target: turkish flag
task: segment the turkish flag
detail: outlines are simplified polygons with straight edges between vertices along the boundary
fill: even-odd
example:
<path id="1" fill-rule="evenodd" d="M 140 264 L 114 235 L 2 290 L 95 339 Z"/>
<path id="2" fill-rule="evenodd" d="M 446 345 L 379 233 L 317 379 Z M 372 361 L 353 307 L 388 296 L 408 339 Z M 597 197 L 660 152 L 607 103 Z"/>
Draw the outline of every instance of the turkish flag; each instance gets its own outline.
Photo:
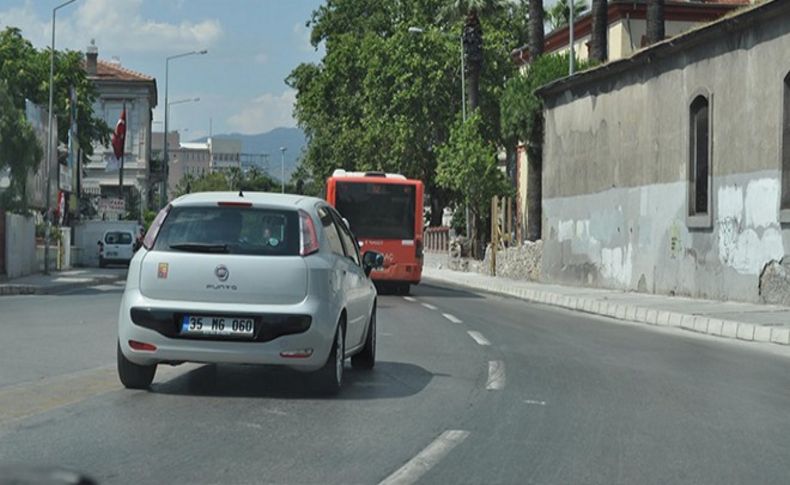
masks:
<path id="1" fill-rule="evenodd" d="M 113 147 L 114 153 L 116 158 L 119 159 L 123 156 L 125 146 L 126 124 L 126 110 L 124 108 L 116 125 L 114 133 L 113 133 L 111 142 Z"/>

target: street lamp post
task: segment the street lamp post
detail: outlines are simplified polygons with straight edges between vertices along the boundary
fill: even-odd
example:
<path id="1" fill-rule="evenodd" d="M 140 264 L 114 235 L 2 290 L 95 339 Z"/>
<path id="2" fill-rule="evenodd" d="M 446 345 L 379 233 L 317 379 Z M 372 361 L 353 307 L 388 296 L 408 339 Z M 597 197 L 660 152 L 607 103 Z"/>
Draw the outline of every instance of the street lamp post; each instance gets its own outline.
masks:
<path id="1" fill-rule="evenodd" d="M 460 41 L 460 53 L 461 75 L 461 87 L 462 109 L 462 120 L 465 122 L 467 118 L 466 113 L 465 82 L 465 61 L 463 40 L 463 36 L 459 35 L 458 37 Z M 468 203 L 465 208 L 465 223 L 467 238 L 470 234 L 470 217 Z M 419 27 L 409 27 L 407 32 L 414 34 L 423 34 L 425 30 Z M 454 34 L 442 33 L 445 35 L 455 36 Z"/>
<path id="2" fill-rule="evenodd" d="M 169 81 L 169 62 L 174 59 L 195 55 L 204 55 L 208 52 L 205 49 L 200 51 L 191 51 L 167 57 L 166 58 L 165 91 L 165 105 L 164 128 L 164 137 L 163 141 L 164 145 L 163 154 L 163 177 L 161 195 L 162 193 L 162 199 L 160 202 L 160 206 L 167 202 L 167 179 L 169 171 L 168 144 L 168 125 L 169 105 L 168 101 Z"/>
<path id="3" fill-rule="evenodd" d="M 281 155 L 281 192 L 284 193 L 285 182 L 284 177 L 284 156 L 286 149 L 286 147 L 280 147 Z"/>
<path id="4" fill-rule="evenodd" d="M 55 30 L 56 12 L 60 9 L 76 1 L 77 0 L 69 0 L 56 6 L 52 11 L 51 47 L 50 58 L 49 92 L 48 109 L 48 135 L 46 155 L 46 212 L 44 262 L 44 274 L 49 274 L 49 248 L 50 244 L 52 219 L 51 212 L 51 194 L 52 162 L 53 112 L 54 86 L 54 63 L 55 41 Z M 57 136 L 54 141 L 57 143 Z"/>

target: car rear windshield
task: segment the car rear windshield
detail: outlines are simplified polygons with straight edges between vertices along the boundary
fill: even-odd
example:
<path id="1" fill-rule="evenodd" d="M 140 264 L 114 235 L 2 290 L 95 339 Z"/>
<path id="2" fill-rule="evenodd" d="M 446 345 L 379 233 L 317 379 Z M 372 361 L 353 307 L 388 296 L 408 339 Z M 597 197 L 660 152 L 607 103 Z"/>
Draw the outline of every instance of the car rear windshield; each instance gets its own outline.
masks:
<path id="1" fill-rule="evenodd" d="M 174 207 L 163 224 L 153 249 L 161 251 L 175 251 L 280 256 L 299 255 L 299 224 L 297 211 L 271 209 L 219 206 L 197 206 L 195 207 Z"/>
<path id="2" fill-rule="evenodd" d="M 352 230 L 356 236 L 362 238 L 414 240 L 415 224 L 415 189 L 413 185 L 341 182 L 337 183 L 336 196 L 336 209 L 348 220 Z"/>
<path id="3" fill-rule="evenodd" d="M 106 244 L 125 245 L 131 244 L 133 240 L 132 234 L 128 232 L 109 232 L 105 234 L 104 241 Z"/>

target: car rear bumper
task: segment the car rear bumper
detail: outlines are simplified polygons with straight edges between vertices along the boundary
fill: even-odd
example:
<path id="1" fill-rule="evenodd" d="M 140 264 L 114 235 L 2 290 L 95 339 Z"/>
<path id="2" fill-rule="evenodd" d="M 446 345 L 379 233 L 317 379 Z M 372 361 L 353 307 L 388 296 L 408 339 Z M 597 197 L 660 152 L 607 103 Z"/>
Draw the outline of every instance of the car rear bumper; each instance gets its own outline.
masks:
<path id="1" fill-rule="evenodd" d="M 126 358 L 140 366 L 163 362 L 183 362 L 281 365 L 304 371 L 318 370 L 326 361 L 332 346 L 337 319 L 329 308 L 314 299 L 307 298 L 303 302 L 293 305 L 252 305 L 152 300 L 143 296 L 139 291 L 127 289 L 124 295 L 119 316 L 118 332 L 121 349 Z M 308 329 L 300 333 L 281 335 L 266 341 L 226 340 L 214 340 L 198 338 L 184 338 L 177 335 L 166 335 L 150 326 L 144 326 L 134 322 L 131 313 L 132 308 L 210 315 L 217 314 L 262 315 L 272 314 L 302 316 L 309 315 L 311 319 Z M 130 347 L 129 340 L 156 346 L 156 351 L 137 350 Z M 289 357 L 283 356 L 306 350 L 312 349 L 310 356 Z"/>

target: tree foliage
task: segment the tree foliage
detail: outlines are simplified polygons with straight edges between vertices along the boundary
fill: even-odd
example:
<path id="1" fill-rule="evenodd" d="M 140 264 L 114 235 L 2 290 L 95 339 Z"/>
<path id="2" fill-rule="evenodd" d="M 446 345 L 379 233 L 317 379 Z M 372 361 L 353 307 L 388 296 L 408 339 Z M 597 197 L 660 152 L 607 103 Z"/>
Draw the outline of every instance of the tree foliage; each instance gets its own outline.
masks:
<path id="1" fill-rule="evenodd" d="M 208 173 L 198 176 L 187 174 L 180 180 L 176 187 L 176 197 L 189 193 L 216 191 L 248 191 L 263 192 L 279 190 L 280 184 L 267 174 L 254 168 L 244 172 L 236 167 L 226 171 Z"/>
<path id="2" fill-rule="evenodd" d="M 462 200 L 479 220 L 487 219 L 492 197 L 507 195 L 509 188 L 497 161 L 497 147 L 484 139 L 482 127 L 483 123 L 479 112 L 476 112 L 464 122 L 459 120 L 453 125 L 448 142 L 439 149 L 438 156 L 437 182 L 442 186 L 461 194 Z"/>
<path id="3" fill-rule="evenodd" d="M 551 29 L 554 30 L 569 24 L 570 17 L 569 0 L 558 0 L 548 11 L 546 16 Z M 588 10 L 588 6 L 586 0 L 573 0 L 574 10 L 574 18 L 577 19 Z"/>
<path id="4" fill-rule="evenodd" d="M 93 83 L 88 79 L 83 66 L 83 54 L 76 51 L 55 51 L 53 107 L 58 123 L 58 141 L 65 144 L 68 138 L 69 120 L 68 100 L 70 87 L 74 87 L 77 93 L 78 139 L 79 146 L 87 157 L 92 155 L 94 140 L 106 144 L 109 139 L 110 129 L 104 121 L 93 114 L 93 105 L 98 96 Z M 8 27 L 0 32 L 0 79 L 6 80 L 9 93 L 15 107 L 24 111 L 26 99 L 43 107 L 48 105 L 49 89 L 50 49 L 36 50 L 32 43 L 23 37 L 20 30 L 14 27 Z"/>
<path id="5" fill-rule="evenodd" d="M 541 115 L 543 108 L 543 101 L 535 94 L 535 90 L 544 85 L 568 75 L 569 54 L 557 54 L 543 55 L 530 64 L 525 75 L 518 75 L 511 78 L 506 83 L 500 100 L 501 112 L 501 125 L 503 138 L 508 140 L 528 142 L 538 140 L 542 143 L 542 131 L 536 139 L 536 130 L 542 130 L 542 120 Z M 577 62 L 576 67 L 578 71 L 585 70 L 594 64 L 587 61 Z"/>
<path id="6" fill-rule="evenodd" d="M 448 142 L 451 126 L 461 111 L 461 38 L 452 32 L 460 32 L 462 20 L 437 22 L 437 13 L 452 2 L 445 0 L 405 0 L 397 2 L 382 2 L 378 0 L 329 0 L 315 11 L 309 23 L 313 45 L 323 44 L 326 53 L 320 63 L 299 65 L 286 80 L 298 92 L 294 115 L 307 135 L 308 144 L 301 162 L 300 179 L 311 192 L 319 192 L 324 180 L 337 168 L 352 170 L 385 170 L 424 180 L 432 205 L 432 222 L 441 222 L 441 210 L 456 194 L 436 182 L 438 149 Z M 523 3 L 512 4 L 483 19 L 485 68 L 481 71 L 480 94 L 480 131 L 488 144 L 499 141 L 499 97 L 505 80 L 517 71 L 509 56 L 510 51 L 527 40 L 526 9 Z M 409 27 L 420 27 L 423 33 L 409 33 Z"/>
<path id="7" fill-rule="evenodd" d="M 10 186 L 3 192 L 0 206 L 13 211 L 23 213 L 27 211 L 26 194 L 27 173 L 36 169 L 43 156 L 43 150 L 30 123 L 26 120 L 24 111 L 15 106 L 6 82 L 0 78 L 0 173 L 7 171 L 10 176 Z"/>

